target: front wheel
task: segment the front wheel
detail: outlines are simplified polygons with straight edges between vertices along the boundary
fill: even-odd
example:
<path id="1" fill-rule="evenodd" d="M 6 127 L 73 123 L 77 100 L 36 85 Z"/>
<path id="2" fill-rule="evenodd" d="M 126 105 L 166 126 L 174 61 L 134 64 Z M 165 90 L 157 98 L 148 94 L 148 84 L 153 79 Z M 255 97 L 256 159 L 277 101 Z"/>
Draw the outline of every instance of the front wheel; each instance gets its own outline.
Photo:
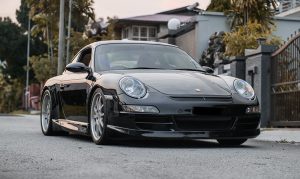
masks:
<path id="1" fill-rule="evenodd" d="M 90 121 L 90 132 L 94 143 L 98 145 L 107 143 L 108 134 L 107 129 L 107 115 L 105 101 L 104 96 L 101 90 L 102 89 L 96 89 L 92 97 L 90 108 L 89 123 Z"/>
<path id="2" fill-rule="evenodd" d="M 246 139 L 219 139 L 217 140 L 219 144 L 227 146 L 237 146 L 242 144 L 248 140 Z"/>
<path id="3" fill-rule="evenodd" d="M 49 90 L 46 90 L 43 94 L 41 108 L 40 121 L 41 119 L 41 127 L 43 134 L 48 136 L 49 135 L 53 135 L 54 133 L 53 127 L 52 124 L 52 120 L 53 116 L 52 111 L 52 101 L 51 97 L 50 92 Z"/>

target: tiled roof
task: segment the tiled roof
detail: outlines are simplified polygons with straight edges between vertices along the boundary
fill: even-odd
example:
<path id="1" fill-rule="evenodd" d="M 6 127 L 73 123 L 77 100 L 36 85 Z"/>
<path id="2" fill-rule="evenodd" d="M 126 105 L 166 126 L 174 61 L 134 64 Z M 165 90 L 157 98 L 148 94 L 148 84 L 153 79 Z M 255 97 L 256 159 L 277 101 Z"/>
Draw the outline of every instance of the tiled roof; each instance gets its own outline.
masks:
<path id="1" fill-rule="evenodd" d="M 196 7 L 195 6 L 194 11 L 188 10 L 188 8 L 187 10 L 188 6 L 185 6 L 183 7 L 178 8 L 165 11 L 157 13 L 158 14 L 174 14 L 178 13 L 177 14 L 186 12 L 190 12 L 190 14 L 194 14 L 195 15 L 199 13 L 196 11 L 200 11 L 203 10 Z"/>
<path id="2" fill-rule="evenodd" d="M 170 19 L 175 18 L 179 19 L 182 23 L 192 22 L 196 20 L 192 17 L 194 16 L 179 15 L 163 14 L 154 14 L 152 15 L 148 15 L 138 16 L 126 18 L 119 19 L 122 21 L 138 21 L 155 22 L 168 22 Z"/>

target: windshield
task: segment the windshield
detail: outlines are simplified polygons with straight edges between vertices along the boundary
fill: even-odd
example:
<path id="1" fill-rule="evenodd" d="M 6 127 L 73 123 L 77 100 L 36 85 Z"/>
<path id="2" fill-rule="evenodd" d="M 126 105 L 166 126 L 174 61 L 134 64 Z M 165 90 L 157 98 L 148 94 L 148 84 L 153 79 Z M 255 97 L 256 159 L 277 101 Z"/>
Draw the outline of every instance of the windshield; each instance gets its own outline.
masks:
<path id="1" fill-rule="evenodd" d="M 98 71 L 116 70 L 139 69 L 160 69 L 183 70 L 203 70 L 200 65 L 187 54 L 183 51 L 175 47 L 162 45 L 144 44 L 108 44 L 106 45 L 100 45 L 96 47 L 95 54 L 95 70 Z"/>

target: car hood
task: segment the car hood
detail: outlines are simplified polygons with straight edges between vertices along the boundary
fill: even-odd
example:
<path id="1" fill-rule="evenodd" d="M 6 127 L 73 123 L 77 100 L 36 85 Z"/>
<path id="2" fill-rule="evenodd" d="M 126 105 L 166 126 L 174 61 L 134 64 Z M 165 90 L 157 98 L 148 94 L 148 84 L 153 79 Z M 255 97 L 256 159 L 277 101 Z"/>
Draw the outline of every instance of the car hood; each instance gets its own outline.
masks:
<path id="1" fill-rule="evenodd" d="M 132 71 L 125 73 L 121 73 L 125 76 L 131 76 L 142 81 L 146 85 L 150 87 L 155 89 L 160 92 L 169 95 L 184 96 L 193 95 L 198 95 L 227 96 L 231 95 L 230 90 L 228 86 L 224 80 L 218 76 L 205 74 L 200 72 L 190 71 L 168 70 L 144 70 L 142 71 Z"/>

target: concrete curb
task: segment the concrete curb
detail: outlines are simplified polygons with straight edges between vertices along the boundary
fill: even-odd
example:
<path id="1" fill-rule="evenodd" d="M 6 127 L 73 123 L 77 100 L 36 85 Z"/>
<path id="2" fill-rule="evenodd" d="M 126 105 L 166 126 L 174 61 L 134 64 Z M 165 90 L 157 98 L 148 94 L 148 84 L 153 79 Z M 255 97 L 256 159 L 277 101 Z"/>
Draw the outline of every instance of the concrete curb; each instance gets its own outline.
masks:
<path id="1" fill-rule="evenodd" d="M 271 141 L 281 143 L 300 143 L 300 128 L 264 128 L 262 129 L 261 130 L 261 134 L 254 140 L 267 141 Z"/>

